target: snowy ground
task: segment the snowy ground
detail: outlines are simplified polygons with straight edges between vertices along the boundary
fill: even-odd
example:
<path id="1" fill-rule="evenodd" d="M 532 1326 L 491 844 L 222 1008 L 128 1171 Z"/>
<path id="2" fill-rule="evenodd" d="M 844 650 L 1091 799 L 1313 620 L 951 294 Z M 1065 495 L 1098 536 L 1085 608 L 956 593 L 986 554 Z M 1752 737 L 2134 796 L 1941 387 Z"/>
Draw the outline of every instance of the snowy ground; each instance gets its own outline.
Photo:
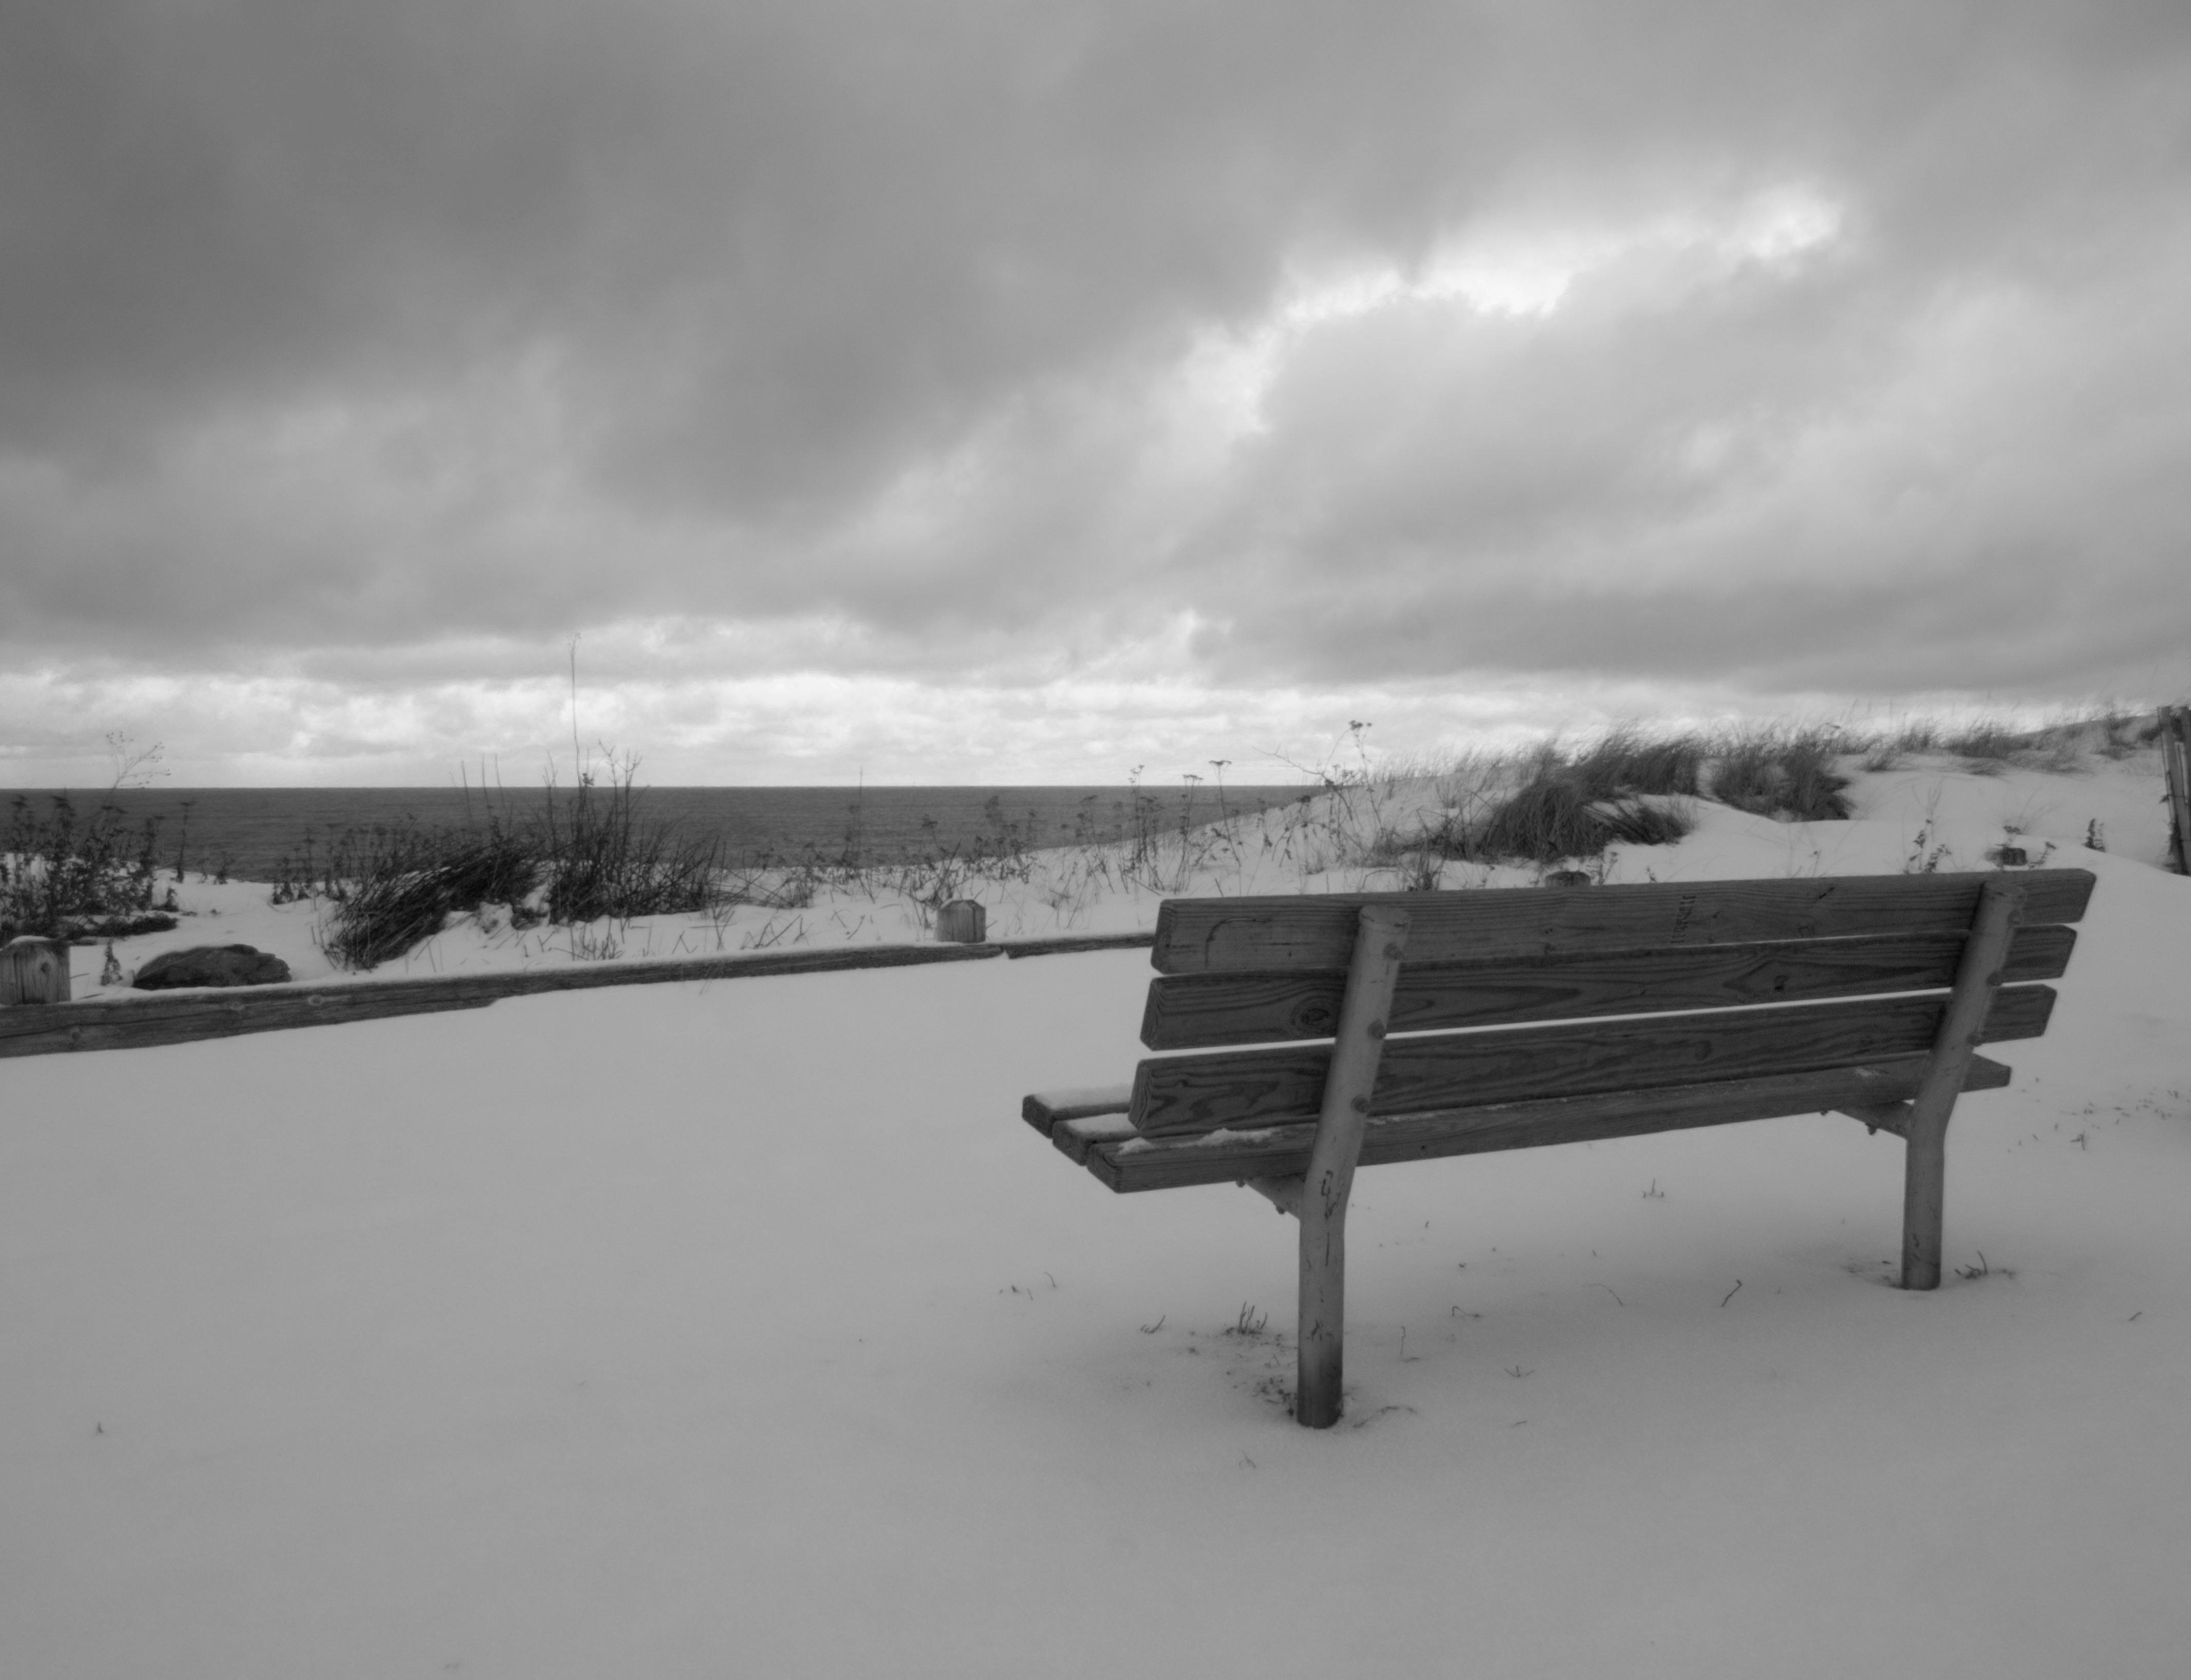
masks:
<path id="1" fill-rule="evenodd" d="M 1962 1104 L 1950 1140 L 1947 1285 L 1928 1297 L 1896 1291 L 1901 1145 L 1823 1117 L 1365 1172 L 1352 1217 L 1347 1418 L 1326 1434 L 1290 1422 L 1292 1226 L 1243 1190 L 1112 1197 L 1016 1119 L 1021 1093 L 1124 1076 L 1148 968 L 1138 951 L 538 996 L 475 1011 L 123 1053 L 0 1061 L 0 1672 L 26 1677 L 748 1676 L 2177 1676 L 2191 1633 L 2191 883 L 2160 873 L 2152 775 L 2106 765 L 2085 776 L 1876 778 L 1857 823 L 1790 827 L 1716 811 L 1683 846 L 1623 859 L 1624 879 L 1900 868 L 1921 828 L 1972 867 L 2008 822 L 2069 851 L 2097 814 L 2112 849 L 2061 856 L 2101 877 L 2048 1036 L 2004 1047 L 2016 1085 Z"/>

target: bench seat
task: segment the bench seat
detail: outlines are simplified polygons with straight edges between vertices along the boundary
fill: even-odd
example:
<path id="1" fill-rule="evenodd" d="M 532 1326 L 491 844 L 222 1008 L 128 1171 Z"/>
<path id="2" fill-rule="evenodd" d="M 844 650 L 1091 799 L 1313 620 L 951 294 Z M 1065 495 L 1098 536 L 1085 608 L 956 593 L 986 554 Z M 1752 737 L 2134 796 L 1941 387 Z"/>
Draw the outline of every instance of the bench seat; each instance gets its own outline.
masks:
<path id="1" fill-rule="evenodd" d="M 1919 1055 L 1823 1072 L 1669 1086 L 1645 1095 L 1627 1093 L 1524 1100 L 1371 1117 L 1357 1163 L 1366 1166 L 1818 1113 L 1846 1112 L 1907 1103 L 1916 1093 L 1930 1059 Z M 1135 1132 L 1123 1110 L 1059 1121 L 1048 1133 L 1056 1147 L 1114 1191 L 1131 1192 L 1232 1183 L 1305 1173 L 1317 1127 L 1314 1121 L 1166 1138 L 1150 1138 Z M 2012 1076 L 2008 1066 L 1976 1056 L 1962 1087 L 1966 1092 L 2005 1087 Z M 1868 1120 L 1875 1128 L 1901 1133 L 1900 1120 L 1891 1112 Z"/>

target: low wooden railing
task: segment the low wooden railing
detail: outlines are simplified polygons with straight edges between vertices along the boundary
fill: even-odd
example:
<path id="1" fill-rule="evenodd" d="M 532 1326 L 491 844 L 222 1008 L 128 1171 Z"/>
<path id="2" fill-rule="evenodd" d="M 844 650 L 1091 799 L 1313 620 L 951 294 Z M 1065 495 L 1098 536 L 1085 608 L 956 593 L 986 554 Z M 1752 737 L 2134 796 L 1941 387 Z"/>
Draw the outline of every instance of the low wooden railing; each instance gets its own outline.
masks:
<path id="1" fill-rule="evenodd" d="M 317 982 L 99 996 L 48 1003 L 23 1002 L 0 1007 L 0 1058 L 159 1046 L 252 1033 L 488 1006 L 502 998 L 600 987 L 765 977 L 1151 945 L 1152 933 L 1130 933 L 953 944 L 848 946 L 659 960 L 581 963 L 458 975 Z"/>

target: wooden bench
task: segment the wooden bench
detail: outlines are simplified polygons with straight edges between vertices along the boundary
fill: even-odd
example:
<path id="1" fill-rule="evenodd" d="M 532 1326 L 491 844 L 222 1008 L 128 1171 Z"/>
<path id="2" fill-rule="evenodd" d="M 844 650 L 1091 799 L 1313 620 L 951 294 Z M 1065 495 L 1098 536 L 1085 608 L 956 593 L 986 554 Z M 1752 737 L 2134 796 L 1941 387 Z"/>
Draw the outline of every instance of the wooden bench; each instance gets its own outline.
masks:
<path id="1" fill-rule="evenodd" d="M 1574 888 L 1171 900 L 1161 905 L 1141 1039 L 1152 1052 L 1128 1087 L 1028 1096 L 1024 1118 L 1116 1192 L 1238 1182 L 1256 1189 L 1300 1221 L 1297 1421 L 1327 1427 L 1340 1415 L 1345 1215 L 1355 1167 L 1835 1110 L 1907 1139 L 1901 1285 L 1926 1291 L 1939 1283 L 1945 1128 L 1959 1093 L 2006 1086 L 2010 1070 L 1974 1053 L 1978 1044 L 2041 1035 L 2069 956 L 2095 878 L 2082 870 L 2004 873 L 1833 877 Z"/>

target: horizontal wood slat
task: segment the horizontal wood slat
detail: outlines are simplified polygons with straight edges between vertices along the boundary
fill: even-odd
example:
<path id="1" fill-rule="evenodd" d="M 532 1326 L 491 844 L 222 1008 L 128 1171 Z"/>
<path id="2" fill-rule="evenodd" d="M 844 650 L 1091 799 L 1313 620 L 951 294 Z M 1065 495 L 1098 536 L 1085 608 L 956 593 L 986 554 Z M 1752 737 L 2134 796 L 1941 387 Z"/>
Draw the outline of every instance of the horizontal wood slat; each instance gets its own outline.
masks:
<path id="1" fill-rule="evenodd" d="M 1076 1163 L 1084 1164 L 1092 1148 L 1103 1144 L 1124 1140 L 1135 1136 L 1130 1120 L 1120 1111 L 1061 1121 L 1050 1136 L 1053 1144 Z"/>
<path id="2" fill-rule="evenodd" d="M 609 986 L 755 977 L 996 958 L 996 945 L 860 946 L 533 969 L 456 976 L 280 985 L 100 998 L 65 1004 L 0 1007 L 0 1058 L 71 1052 L 152 1047 L 258 1032 L 484 1007 L 503 997 Z"/>
<path id="3" fill-rule="evenodd" d="M 1948 987 L 1966 940 L 1961 932 L 1909 937 L 1733 944 L 1583 952 L 1403 967 L 1388 1024 L 1393 1033 L 1666 1010 L 1727 1007 Z M 1151 984 L 1141 1034 L 1151 1050 L 1265 1043 L 1332 1036 L 1345 990 L 1346 973 L 1340 969 L 1304 973 L 1198 973 L 1160 976 Z M 2051 979 L 2065 973 L 2077 936 L 2071 927 L 2050 925 L 2019 928 L 2003 974 L 2010 984 Z"/>
<path id="4" fill-rule="evenodd" d="M 1943 997 L 1921 996 L 1437 1035 L 1387 1041 L 1372 1099 L 1372 1114 L 1391 1114 L 1534 1097 L 1554 1097 L 1851 1065 L 1929 1049 L 1943 1019 Z M 1137 1130 L 1152 1137 L 1306 1121 L 1317 1114 L 1330 1049 L 1323 1044 L 1178 1055 L 1143 1061 L 1137 1068 L 1131 1113 Z M 2050 987 L 2022 985 L 1998 993 L 1981 1036 L 1982 1043 L 2043 1034 L 2055 996 Z"/>
<path id="5" fill-rule="evenodd" d="M 1374 1119 L 1368 1128 L 1360 1160 L 1366 1166 L 1651 1133 L 1906 1100 L 1917 1091 L 1931 1057 L 1920 1054 L 1838 1069 L 1551 1099 L 1539 1099 Z M 1309 1122 L 1228 1137 L 1169 1142 L 1092 1143 L 1083 1151 L 1087 1168 L 1115 1191 L 1130 1192 L 1300 1175 L 1306 1170 L 1316 1127 Z M 1973 1057 L 1964 1090 L 2000 1088 L 2012 1078 L 2008 1067 L 1983 1057 Z"/>
<path id="6" fill-rule="evenodd" d="M 1408 955 L 1416 962 L 1527 956 L 1585 950 L 1931 933 L 1963 933 L 1972 921 L 1981 886 L 1998 872 L 1921 876 L 1830 877 L 1770 880 L 1604 887 L 1556 891 L 1490 889 L 1429 894 L 1386 894 L 1169 900 L 1161 906 L 1152 961 L 1163 974 L 1256 969 L 1345 969 L 1359 911 L 1365 905 L 1390 903 L 1406 908 L 1412 918 Z M 2022 921 L 2026 926 L 2074 922 L 2083 916 L 2095 881 L 2089 871 L 2062 869 L 2017 871 L 2011 878 L 2026 895 Z"/>
<path id="7" fill-rule="evenodd" d="M 1062 1121 L 1102 1115 L 1124 1114 L 1130 1108 L 1132 1087 L 1127 1084 L 1080 1088 L 1028 1094 L 1022 1101 L 1022 1118 L 1046 1137 Z"/>
<path id="8" fill-rule="evenodd" d="M 1836 1110 L 1862 1122 L 1873 1132 L 1884 1130 L 1906 1140 L 1911 1105 L 1905 1101 L 1851 1104 Z M 1964 1090 L 1972 1088 L 1966 1080 Z"/>

